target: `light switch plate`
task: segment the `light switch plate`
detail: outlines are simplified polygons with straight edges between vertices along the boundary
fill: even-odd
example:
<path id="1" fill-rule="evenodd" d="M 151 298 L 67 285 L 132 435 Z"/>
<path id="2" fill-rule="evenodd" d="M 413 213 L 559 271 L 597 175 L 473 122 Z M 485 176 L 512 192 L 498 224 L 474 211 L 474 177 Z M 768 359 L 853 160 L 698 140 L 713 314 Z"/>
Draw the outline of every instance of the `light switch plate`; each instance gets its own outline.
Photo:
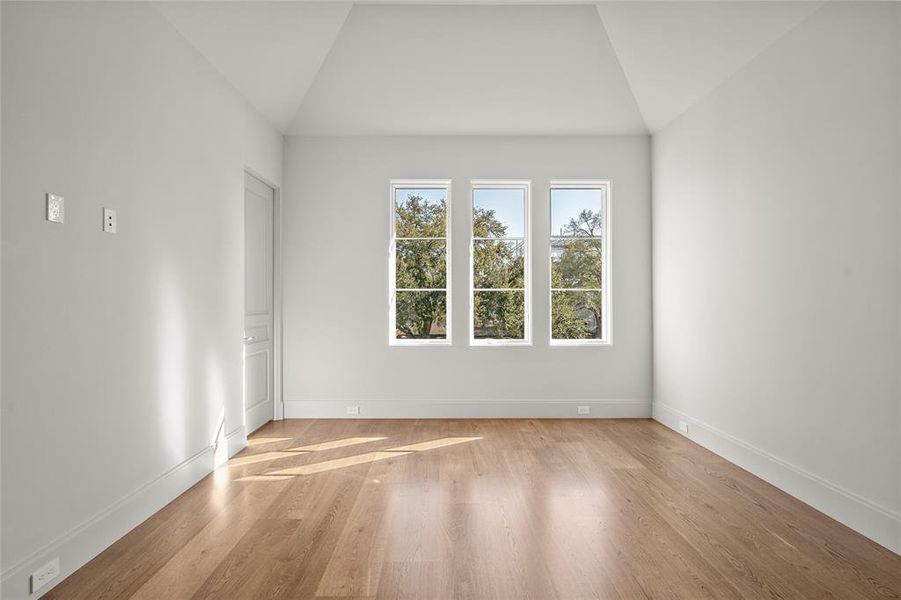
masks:
<path id="1" fill-rule="evenodd" d="M 56 194 L 47 193 L 46 198 L 47 208 L 46 217 L 48 221 L 58 223 L 64 223 L 65 219 L 65 201 L 64 197 Z"/>
<path id="2" fill-rule="evenodd" d="M 109 233 L 117 234 L 117 213 L 115 209 L 103 208 L 103 231 Z"/>

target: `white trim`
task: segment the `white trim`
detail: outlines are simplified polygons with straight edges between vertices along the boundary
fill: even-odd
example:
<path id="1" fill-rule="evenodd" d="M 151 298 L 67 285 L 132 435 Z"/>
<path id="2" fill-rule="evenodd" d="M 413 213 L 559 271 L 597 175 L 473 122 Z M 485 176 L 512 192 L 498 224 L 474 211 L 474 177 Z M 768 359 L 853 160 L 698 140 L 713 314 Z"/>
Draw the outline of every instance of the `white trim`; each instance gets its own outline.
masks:
<path id="1" fill-rule="evenodd" d="M 553 291 L 563 291 L 552 288 L 552 258 L 548 252 L 548 326 L 549 346 L 554 347 L 597 346 L 612 346 L 612 295 L 611 291 L 612 281 L 612 243 L 613 221 L 612 180 L 551 180 L 548 189 L 548 204 L 549 230 L 553 225 L 553 219 L 551 195 L 554 189 L 605 189 L 604 200 L 604 215 L 602 239 L 603 244 L 602 265 L 602 290 L 601 321 L 599 325 L 604 335 L 602 339 L 558 340 L 553 337 L 552 297 Z M 549 248 L 554 238 L 561 238 L 551 231 L 548 240 Z M 570 239 L 595 239 L 597 238 L 574 237 Z M 585 291 L 592 291 L 586 287 Z"/>
<path id="2" fill-rule="evenodd" d="M 208 446 L 174 466 L 159 476 L 137 488 L 28 556 L 5 569 L 2 574 L 0 597 L 12 600 L 39 598 L 100 553 L 213 471 L 214 447 Z M 30 574 L 37 568 L 56 557 L 60 559 L 60 575 L 34 596 L 30 594 Z M 247 445 L 242 425 L 226 436 L 230 457 Z"/>
<path id="3" fill-rule="evenodd" d="M 603 339 L 596 339 L 593 338 L 589 339 L 551 339 L 549 343 L 549 347 L 555 347 L 559 348 L 568 347 L 581 347 L 590 346 L 609 347 L 613 345 L 610 341 Z"/>
<path id="4" fill-rule="evenodd" d="M 469 308 L 468 334 L 470 347 L 532 347 L 531 265 L 532 261 L 531 227 L 532 205 L 531 180 L 495 180 L 471 180 L 470 185 L 469 216 Z M 474 196 L 476 189 L 522 189 L 524 193 L 524 211 L 523 236 L 507 238 L 476 238 L 473 234 L 473 218 Z M 513 289 L 494 289 L 474 288 L 474 242 L 483 241 L 522 241 L 524 245 L 524 286 L 523 290 Z M 522 291 L 524 295 L 524 337 L 520 339 L 487 339 L 474 337 L 474 297 L 476 291 Z"/>
<path id="5" fill-rule="evenodd" d="M 438 338 L 432 339 L 415 339 L 400 338 L 389 341 L 389 345 L 393 347 L 403 347 L 426 346 L 442 346 L 444 347 L 451 346 L 451 342 L 447 339 Z"/>
<path id="6" fill-rule="evenodd" d="M 390 179 L 389 184 L 389 237 L 388 260 L 388 344 L 395 347 L 452 346 L 452 199 L 452 179 Z M 396 337 L 396 313 L 395 309 L 396 287 L 396 275 L 395 252 L 396 245 L 395 216 L 396 206 L 395 195 L 398 188 L 446 189 L 446 238 L 420 238 L 424 239 L 446 239 L 446 272 L 445 287 L 427 291 L 444 291 L 446 298 L 446 335 L 444 339 L 409 339 Z"/>
<path id="7" fill-rule="evenodd" d="M 283 226 L 283 208 L 282 195 L 279 187 L 257 172 L 249 167 L 245 166 L 245 173 L 250 175 L 271 189 L 273 193 L 273 318 L 273 410 L 274 420 L 284 420 L 283 392 L 284 388 L 283 379 Z"/>
<path id="8" fill-rule="evenodd" d="M 688 423 L 688 433 L 683 435 L 709 450 L 876 542 L 901 555 L 901 514 L 867 499 L 857 494 L 717 428 L 659 402 L 653 402 L 653 419 L 678 432 L 680 419 Z"/>
<path id="9" fill-rule="evenodd" d="M 226 440 L 229 458 L 233 456 L 245 448 L 247 444 L 247 434 L 244 426 L 242 425 L 226 435 Z"/>
<path id="10" fill-rule="evenodd" d="M 241 428 L 246 430 L 250 429 L 247 433 L 250 434 L 264 426 L 270 421 L 264 420 L 269 413 L 270 407 L 267 402 L 264 401 L 257 404 L 245 408 L 245 424 Z M 247 425 L 253 423 L 252 428 L 250 430 L 251 425 Z"/>
<path id="11" fill-rule="evenodd" d="M 567 399 L 549 399 L 533 400 L 523 399 L 503 400 L 481 399 L 455 399 L 425 400 L 418 398 L 406 400 L 361 400 L 357 399 L 335 400 L 298 400 L 286 402 L 286 418 L 349 418 L 353 419 L 462 418 L 647 418 L 652 414 L 650 400 L 630 399 L 593 400 Z M 590 406 L 590 415 L 577 415 L 577 406 Z M 361 408 L 358 415 L 348 415 L 346 409 L 349 405 Z"/>
<path id="12" fill-rule="evenodd" d="M 532 5 L 594 5 L 595 3 L 588 0 L 354 0 L 358 4 L 395 4 L 406 5 L 410 4 L 419 5 L 463 5 L 467 6 L 476 5 L 490 5 L 509 6 Z"/>

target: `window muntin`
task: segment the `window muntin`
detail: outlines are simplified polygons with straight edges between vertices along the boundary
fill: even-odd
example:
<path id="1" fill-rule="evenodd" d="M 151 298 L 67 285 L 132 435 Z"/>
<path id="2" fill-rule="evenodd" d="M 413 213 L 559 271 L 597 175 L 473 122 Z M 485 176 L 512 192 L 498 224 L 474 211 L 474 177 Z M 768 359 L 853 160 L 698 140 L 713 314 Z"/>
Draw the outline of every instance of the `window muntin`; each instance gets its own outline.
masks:
<path id="1" fill-rule="evenodd" d="M 472 232 L 470 250 L 470 345 L 529 345 L 531 341 L 530 302 L 530 266 L 529 237 L 530 181 L 472 181 L 471 222 Z"/>
<path id="2" fill-rule="evenodd" d="M 446 345 L 451 343 L 450 253 L 450 181 L 405 180 L 391 182 L 391 237 L 389 267 L 389 343 L 393 345 Z"/>
<path id="3" fill-rule="evenodd" d="M 584 182 L 552 182 L 550 192 L 551 225 L 550 248 L 550 307 L 551 345 L 589 345 L 610 343 L 609 318 L 609 182 L 601 181 Z"/>

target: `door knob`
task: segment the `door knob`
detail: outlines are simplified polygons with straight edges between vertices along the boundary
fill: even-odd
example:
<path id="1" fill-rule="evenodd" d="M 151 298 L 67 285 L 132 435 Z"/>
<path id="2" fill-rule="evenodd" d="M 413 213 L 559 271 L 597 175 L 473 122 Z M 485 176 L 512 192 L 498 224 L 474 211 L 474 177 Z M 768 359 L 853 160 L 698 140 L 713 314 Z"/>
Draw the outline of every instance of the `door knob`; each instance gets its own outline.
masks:
<path id="1" fill-rule="evenodd" d="M 249 343 L 254 341 L 256 339 L 255 336 L 247 336 L 243 338 L 243 340 L 245 343 Z"/>

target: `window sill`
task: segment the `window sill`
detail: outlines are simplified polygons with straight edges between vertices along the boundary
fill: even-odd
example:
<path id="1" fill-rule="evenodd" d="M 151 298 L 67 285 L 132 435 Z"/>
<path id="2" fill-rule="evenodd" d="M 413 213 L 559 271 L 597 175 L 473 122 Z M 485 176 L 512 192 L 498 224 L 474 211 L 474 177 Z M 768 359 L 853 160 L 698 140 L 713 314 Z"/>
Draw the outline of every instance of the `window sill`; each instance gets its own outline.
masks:
<path id="1" fill-rule="evenodd" d="M 470 339 L 470 346 L 475 347 L 531 347 L 532 344 L 531 340 L 496 340 L 474 339 Z"/>
<path id="2" fill-rule="evenodd" d="M 451 346 L 452 344 L 451 340 L 443 339 L 430 340 L 430 339 L 393 339 L 389 341 L 389 346 L 396 347 L 416 347 L 439 346 L 437 347 L 446 346 Z"/>
<path id="3" fill-rule="evenodd" d="M 577 340 L 556 340 L 552 339 L 550 342 L 550 347 L 603 347 L 612 346 L 612 342 L 608 340 L 595 339 Z"/>

